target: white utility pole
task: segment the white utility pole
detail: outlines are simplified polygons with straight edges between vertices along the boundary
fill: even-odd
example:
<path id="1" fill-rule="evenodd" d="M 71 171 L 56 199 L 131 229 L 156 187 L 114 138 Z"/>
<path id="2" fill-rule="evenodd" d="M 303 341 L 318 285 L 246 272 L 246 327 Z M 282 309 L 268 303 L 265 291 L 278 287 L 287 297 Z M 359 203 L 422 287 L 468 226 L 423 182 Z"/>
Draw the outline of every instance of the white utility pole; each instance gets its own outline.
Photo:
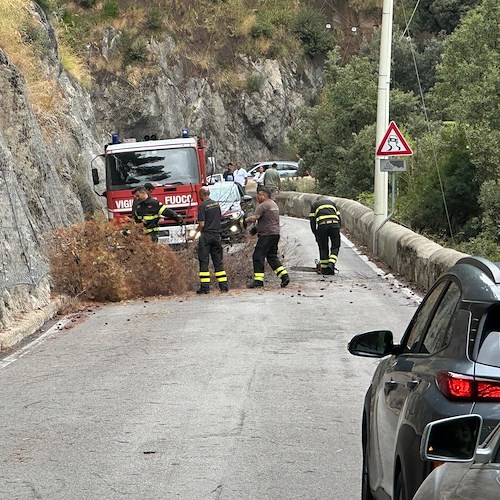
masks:
<path id="1" fill-rule="evenodd" d="M 377 109 L 376 132 L 376 149 L 381 142 L 389 124 L 389 103 L 391 60 L 392 31 L 393 11 L 393 0 L 384 0 L 383 5 L 379 67 Z M 380 158 L 375 157 L 374 191 L 375 238 L 375 240 L 377 235 L 376 231 L 380 228 L 387 219 L 388 203 L 388 173 L 380 171 Z M 376 241 L 374 241 L 374 250 L 376 251 Z"/>

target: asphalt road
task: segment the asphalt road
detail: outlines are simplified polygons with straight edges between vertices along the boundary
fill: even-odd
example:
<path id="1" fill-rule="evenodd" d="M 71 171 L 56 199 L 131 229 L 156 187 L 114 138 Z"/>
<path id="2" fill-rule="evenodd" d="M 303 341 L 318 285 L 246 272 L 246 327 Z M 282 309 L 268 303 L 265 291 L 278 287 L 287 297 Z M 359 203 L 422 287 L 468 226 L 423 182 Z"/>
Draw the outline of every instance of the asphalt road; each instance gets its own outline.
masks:
<path id="1" fill-rule="evenodd" d="M 310 271 L 318 252 L 306 221 L 283 218 L 283 243 L 287 248 L 287 264 L 292 281 L 287 289 L 235 290 L 223 295 L 195 296 L 122 303 L 97 309 L 69 328 L 53 327 L 39 341 L 0 361 L 0 499 L 343 499 L 360 499 L 361 452 L 360 423 L 363 399 L 377 361 L 350 356 L 345 347 L 354 334 L 378 328 L 390 328 L 398 339 L 416 307 L 417 299 L 376 270 L 348 242 L 343 241 L 338 267 L 341 272 L 333 277 L 321 277 Z"/>

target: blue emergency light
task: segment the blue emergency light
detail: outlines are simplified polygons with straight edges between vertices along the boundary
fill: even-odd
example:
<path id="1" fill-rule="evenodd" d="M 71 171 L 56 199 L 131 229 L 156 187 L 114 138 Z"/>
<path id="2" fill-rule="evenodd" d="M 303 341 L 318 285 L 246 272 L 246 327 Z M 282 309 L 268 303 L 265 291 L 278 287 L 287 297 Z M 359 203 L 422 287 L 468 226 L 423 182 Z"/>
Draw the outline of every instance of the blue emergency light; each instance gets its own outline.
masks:
<path id="1" fill-rule="evenodd" d="M 189 138 L 189 129 L 187 128 L 182 128 L 182 133 L 181 137 L 184 138 Z"/>

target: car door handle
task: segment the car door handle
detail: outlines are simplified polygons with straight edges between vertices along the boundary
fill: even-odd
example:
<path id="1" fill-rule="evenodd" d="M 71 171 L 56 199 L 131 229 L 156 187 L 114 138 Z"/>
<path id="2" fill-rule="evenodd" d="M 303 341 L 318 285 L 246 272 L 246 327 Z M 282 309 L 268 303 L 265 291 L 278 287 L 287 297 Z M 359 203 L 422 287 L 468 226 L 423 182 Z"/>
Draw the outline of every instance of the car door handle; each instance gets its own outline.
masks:
<path id="1" fill-rule="evenodd" d="M 419 384 L 419 381 L 417 380 L 414 380 L 410 381 L 405 384 L 407 389 L 408 389 L 411 391 L 415 389 Z"/>

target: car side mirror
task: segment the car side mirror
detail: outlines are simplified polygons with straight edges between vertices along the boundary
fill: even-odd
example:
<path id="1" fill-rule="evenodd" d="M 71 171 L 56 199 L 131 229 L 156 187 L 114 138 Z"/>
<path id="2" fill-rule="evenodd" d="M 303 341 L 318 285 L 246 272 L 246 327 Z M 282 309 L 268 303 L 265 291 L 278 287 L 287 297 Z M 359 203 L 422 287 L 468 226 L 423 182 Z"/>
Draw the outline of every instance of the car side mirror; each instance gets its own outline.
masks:
<path id="1" fill-rule="evenodd" d="M 357 335 L 349 342 L 348 347 L 349 352 L 354 355 L 368 357 L 375 357 L 380 358 L 392 353 L 394 349 L 393 339 L 393 335 L 391 331 L 383 330 L 379 330 Z"/>
<path id="2" fill-rule="evenodd" d="M 479 415 L 464 415 L 439 420 L 429 423 L 425 428 L 421 440 L 420 453 L 422 460 L 453 462 L 468 462 L 473 460 L 476 453 L 476 449 L 478 445 L 482 427 L 482 417 Z"/>

